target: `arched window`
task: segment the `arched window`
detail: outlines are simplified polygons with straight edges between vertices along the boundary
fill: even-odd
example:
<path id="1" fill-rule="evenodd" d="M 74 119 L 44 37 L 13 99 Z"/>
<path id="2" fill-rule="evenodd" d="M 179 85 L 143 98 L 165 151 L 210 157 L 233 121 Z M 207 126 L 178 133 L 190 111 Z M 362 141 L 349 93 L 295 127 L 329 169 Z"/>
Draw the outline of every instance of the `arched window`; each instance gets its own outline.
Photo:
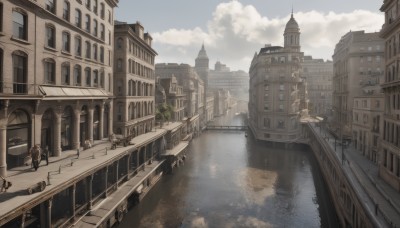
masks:
<path id="1" fill-rule="evenodd" d="M 100 3 L 100 16 L 104 21 L 105 13 L 105 8 L 104 3 Z"/>
<path id="2" fill-rule="evenodd" d="M 98 33 L 98 24 L 97 20 L 94 19 L 93 22 L 93 35 L 97 37 Z"/>
<path id="3" fill-rule="evenodd" d="M 75 36 L 74 45 L 75 43 L 75 55 L 80 57 L 81 55 L 82 57 L 81 44 L 81 40 L 80 36 Z"/>
<path id="4" fill-rule="evenodd" d="M 104 63 L 104 48 L 102 45 L 100 48 L 100 62 L 103 63 Z"/>
<path id="5" fill-rule="evenodd" d="M 46 0 L 45 2 L 46 10 L 47 10 L 52 13 L 55 14 L 56 14 L 56 5 L 55 0 Z"/>
<path id="6" fill-rule="evenodd" d="M 69 21 L 70 15 L 70 5 L 68 1 L 66 0 L 64 0 L 63 7 L 63 19 L 67 21 Z"/>
<path id="7" fill-rule="evenodd" d="M 13 37 L 19 39 L 27 40 L 27 15 L 22 13 L 18 11 L 13 11 L 13 15 L 12 13 L 13 19 Z"/>
<path id="8" fill-rule="evenodd" d="M 119 96 L 122 96 L 123 94 L 123 83 L 121 79 L 118 79 L 117 84 L 117 91 Z"/>
<path id="9" fill-rule="evenodd" d="M 75 25 L 80 28 L 81 28 L 82 24 L 82 20 L 81 11 L 79 9 L 75 9 Z"/>
<path id="10" fill-rule="evenodd" d="M 99 78 L 97 77 L 99 77 L 98 72 L 98 70 L 94 70 L 93 73 L 93 85 L 94 87 L 98 87 Z"/>
<path id="11" fill-rule="evenodd" d="M 105 87 L 105 82 L 104 84 L 105 78 L 104 70 L 101 70 L 100 75 L 100 87 L 104 89 Z"/>
<path id="12" fill-rule="evenodd" d="M 90 87 L 91 85 L 91 70 L 88 66 L 86 69 L 85 67 L 85 86 Z"/>
<path id="13" fill-rule="evenodd" d="M 47 84 L 55 84 L 55 61 L 52 59 L 49 58 L 44 60 L 44 83 Z"/>
<path id="14" fill-rule="evenodd" d="M 67 63 L 63 63 L 62 65 L 61 72 L 62 76 L 61 74 L 61 84 L 64 85 L 69 85 L 70 83 L 70 65 L 67 61 Z"/>
<path id="15" fill-rule="evenodd" d="M 91 29 L 90 30 L 90 26 L 91 20 L 90 22 L 91 18 L 90 20 L 90 15 L 86 14 L 85 17 L 85 30 L 90 33 Z"/>
<path id="16" fill-rule="evenodd" d="M 90 4 L 91 6 L 90 1 L 92 0 L 85 0 L 85 5 L 90 11 Z"/>
<path id="17" fill-rule="evenodd" d="M 117 49 L 122 49 L 123 43 L 123 39 L 122 38 L 118 38 L 117 41 Z"/>
<path id="18" fill-rule="evenodd" d="M 74 70 L 74 80 L 75 86 L 81 86 L 81 66 L 79 65 L 75 65 Z"/>
<path id="19" fill-rule="evenodd" d="M 62 48 L 63 46 L 62 50 L 66 52 L 70 52 L 70 34 L 67 32 L 63 32 L 62 35 L 62 41 L 63 45 Z"/>
<path id="20" fill-rule="evenodd" d="M 89 41 L 85 41 L 85 46 L 86 50 L 85 57 L 88 59 L 92 58 L 91 57 L 91 46 Z"/>
<path id="21" fill-rule="evenodd" d="M 122 65 L 122 59 L 118 59 L 117 62 L 117 69 L 119 72 L 123 72 L 122 71 L 123 65 L 122 67 L 123 63 Z"/>
<path id="22" fill-rule="evenodd" d="M 97 53 L 97 44 L 93 44 L 93 59 L 96 60 L 97 60 L 97 56 L 98 58 Z"/>
<path id="23" fill-rule="evenodd" d="M 56 45 L 55 38 L 55 27 L 53 25 L 47 24 L 46 25 L 46 41 L 45 45 L 48 47 L 53 48 L 55 48 L 55 43 Z"/>
<path id="24" fill-rule="evenodd" d="M 100 35 L 102 40 L 104 41 L 105 39 L 105 28 L 104 24 L 100 24 Z"/>
<path id="25" fill-rule="evenodd" d="M 98 5 L 98 1 L 97 0 L 93 0 L 93 11 L 96 15 L 97 13 L 97 11 L 98 7 L 97 9 Z"/>

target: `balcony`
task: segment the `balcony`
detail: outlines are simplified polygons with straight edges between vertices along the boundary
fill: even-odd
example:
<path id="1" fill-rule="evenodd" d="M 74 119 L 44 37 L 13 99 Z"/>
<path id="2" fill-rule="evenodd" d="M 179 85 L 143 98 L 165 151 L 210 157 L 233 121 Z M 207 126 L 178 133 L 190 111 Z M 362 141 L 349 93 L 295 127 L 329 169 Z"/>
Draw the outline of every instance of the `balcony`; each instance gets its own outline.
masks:
<path id="1" fill-rule="evenodd" d="M 0 94 L 2 94 L 2 97 L 17 96 L 30 95 L 39 93 L 38 86 L 39 85 L 24 83 L 4 82 L 0 82 Z"/>

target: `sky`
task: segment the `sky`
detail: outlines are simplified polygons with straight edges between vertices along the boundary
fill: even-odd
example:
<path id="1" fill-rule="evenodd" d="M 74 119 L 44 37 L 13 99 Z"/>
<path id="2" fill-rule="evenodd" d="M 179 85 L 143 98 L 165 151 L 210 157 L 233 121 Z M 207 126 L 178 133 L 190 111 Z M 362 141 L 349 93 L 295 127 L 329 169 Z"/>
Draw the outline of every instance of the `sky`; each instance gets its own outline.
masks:
<path id="1" fill-rule="evenodd" d="M 300 40 L 302 51 L 307 55 L 311 55 L 315 58 L 332 59 L 335 45 L 343 35 L 350 31 L 364 30 L 368 32 L 379 32 L 384 20 L 384 15 L 379 10 L 384 0 L 245 0 L 148 0 L 144 1 L 120 0 L 115 12 L 115 19 L 130 23 L 140 22 L 153 38 L 153 47 L 158 54 L 156 58 L 156 63 L 186 63 L 194 66 L 194 62 L 203 43 L 204 43 L 210 62 L 210 68 L 213 69 L 216 61 L 222 62 L 233 70 L 243 70 L 247 72 L 254 54 L 267 44 L 278 46 L 283 46 L 283 31 L 293 8 L 294 16 L 299 25 L 301 34 Z"/>

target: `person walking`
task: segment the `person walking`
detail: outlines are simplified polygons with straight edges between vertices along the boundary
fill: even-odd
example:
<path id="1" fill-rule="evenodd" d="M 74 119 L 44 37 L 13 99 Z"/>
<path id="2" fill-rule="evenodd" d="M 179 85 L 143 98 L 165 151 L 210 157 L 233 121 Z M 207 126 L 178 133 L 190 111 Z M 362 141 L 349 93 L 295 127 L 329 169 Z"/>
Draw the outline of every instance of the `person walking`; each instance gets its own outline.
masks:
<path id="1" fill-rule="evenodd" d="M 49 156 L 50 152 L 49 151 L 48 146 L 45 146 L 45 147 L 42 154 L 42 159 L 44 158 L 46 161 L 46 165 L 50 164 L 49 163 Z"/>
<path id="2" fill-rule="evenodd" d="M 37 144 L 30 149 L 30 154 L 32 158 L 32 163 L 35 170 L 36 171 L 39 167 L 40 162 L 41 158 L 41 153 L 40 146 Z"/>

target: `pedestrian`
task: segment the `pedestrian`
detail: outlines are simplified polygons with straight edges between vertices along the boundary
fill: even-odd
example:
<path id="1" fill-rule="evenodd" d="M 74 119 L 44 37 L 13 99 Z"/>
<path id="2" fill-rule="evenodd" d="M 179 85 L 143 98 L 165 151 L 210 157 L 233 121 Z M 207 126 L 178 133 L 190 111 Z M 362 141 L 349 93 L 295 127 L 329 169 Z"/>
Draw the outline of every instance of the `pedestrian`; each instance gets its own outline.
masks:
<path id="1" fill-rule="evenodd" d="M 30 152 L 30 154 L 32 158 L 32 163 L 35 170 L 36 171 L 39 167 L 40 162 L 41 158 L 41 152 L 39 144 L 37 144 L 31 148 L 29 154 Z"/>
<path id="2" fill-rule="evenodd" d="M 43 151 L 42 155 L 42 159 L 45 158 L 46 160 L 46 165 L 50 164 L 49 163 L 49 155 L 50 153 L 47 145 L 46 145 Z"/>

